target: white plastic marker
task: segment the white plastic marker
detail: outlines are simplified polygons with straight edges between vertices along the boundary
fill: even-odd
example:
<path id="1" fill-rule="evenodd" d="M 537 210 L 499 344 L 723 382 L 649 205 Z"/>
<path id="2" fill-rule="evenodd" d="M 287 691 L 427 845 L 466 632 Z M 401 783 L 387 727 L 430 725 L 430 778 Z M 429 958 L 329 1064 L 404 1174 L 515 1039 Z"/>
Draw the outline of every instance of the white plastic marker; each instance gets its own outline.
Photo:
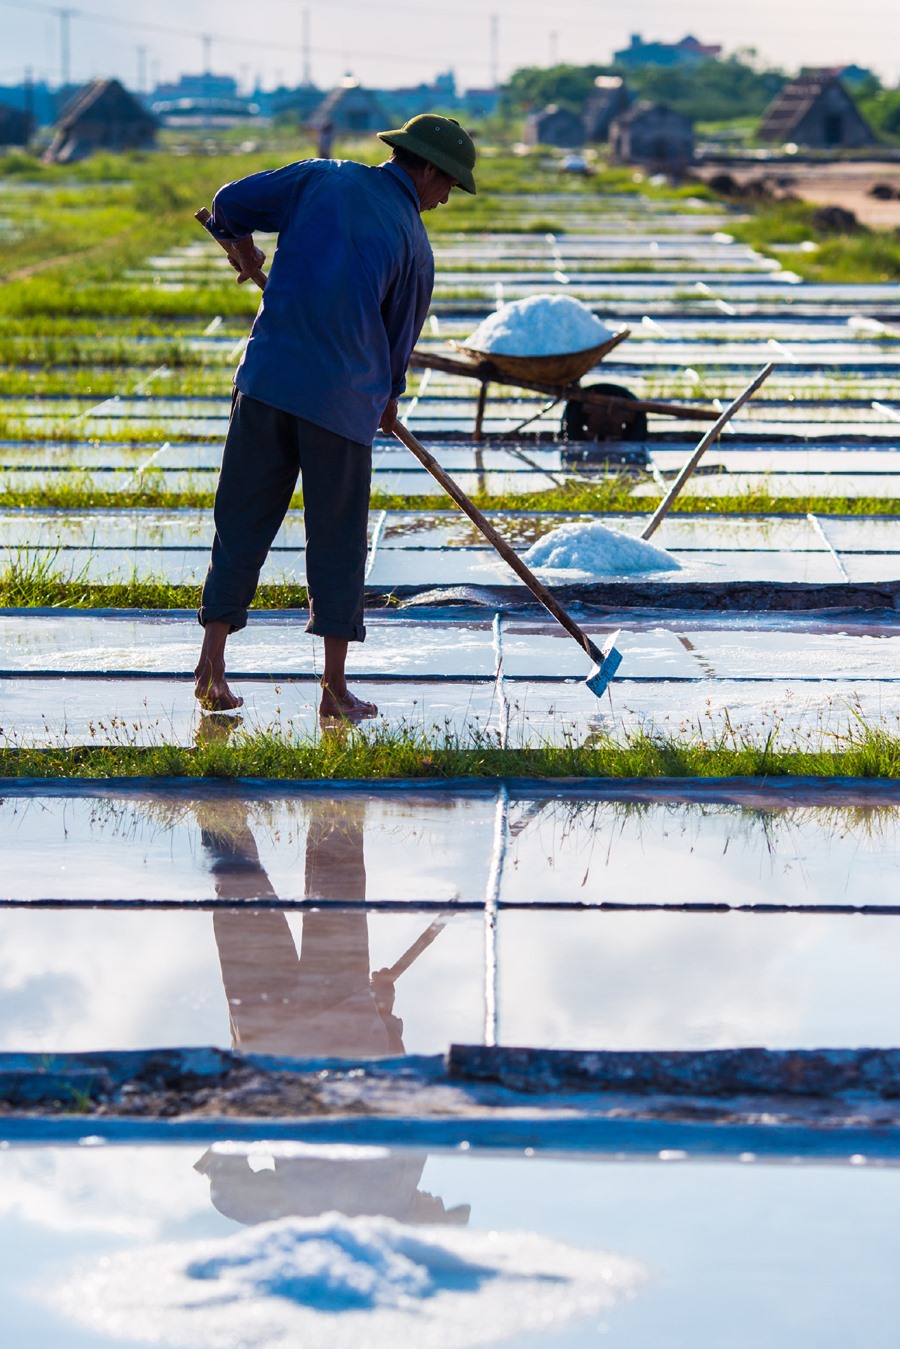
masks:
<path id="1" fill-rule="evenodd" d="M 667 494 L 640 535 L 643 540 L 649 539 L 668 513 L 675 500 L 693 473 L 704 453 L 716 439 L 726 424 L 771 374 L 776 368 L 775 364 L 768 363 L 734 401 L 724 410 L 719 418 L 704 435 L 690 458 L 684 466 Z"/>
<path id="2" fill-rule="evenodd" d="M 437 461 L 399 420 L 395 425 L 394 434 L 413 454 L 471 520 L 546 609 L 589 655 L 594 665 L 585 681 L 586 686 L 599 698 L 605 692 L 621 663 L 622 658 L 614 643 L 620 633 L 614 632 L 600 648 L 596 645 L 556 600 L 443 469 Z M 204 228 L 208 229 L 212 218 L 207 208 L 200 208 L 194 216 Z M 266 288 L 267 274 L 259 268 L 251 278 L 261 291 Z M 217 240 L 230 257 L 231 252 L 227 244 Z"/>

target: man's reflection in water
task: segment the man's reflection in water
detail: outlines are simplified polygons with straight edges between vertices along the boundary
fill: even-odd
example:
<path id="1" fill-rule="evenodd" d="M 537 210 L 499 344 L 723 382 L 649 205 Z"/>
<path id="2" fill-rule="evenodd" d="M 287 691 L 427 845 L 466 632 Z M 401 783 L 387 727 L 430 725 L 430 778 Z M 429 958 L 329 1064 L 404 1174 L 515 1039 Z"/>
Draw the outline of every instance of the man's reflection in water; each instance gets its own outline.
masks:
<path id="1" fill-rule="evenodd" d="M 215 911 L 214 928 L 229 1011 L 234 1049 L 250 1053 L 305 1057 L 375 1058 L 403 1054 L 402 1022 L 393 1015 L 394 985 L 387 969 L 370 974 L 367 916 L 364 910 L 304 912 L 299 957 L 285 913 L 238 908 Z M 427 1155 L 409 1152 L 361 1158 L 273 1156 L 274 1168 L 254 1170 L 247 1155 L 232 1146 L 209 1150 L 195 1167 L 209 1178 L 213 1205 L 226 1216 L 247 1224 L 290 1215 L 312 1216 L 332 1209 L 348 1215 L 381 1214 L 410 1222 L 467 1222 L 469 1205 L 446 1210 L 442 1200 L 417 1189 Z M 367 893 L 364 851 L 365 803 L 359 800 L 312 799 L 306 842 L 305 891 L 307 898 L 361 902 Z M 217 897 L 225 899 L 278 898 L 262 864 L 243 802 L 218 809 L 216 802 L 201 820 L 201 843 L 210 856 Z"/>
<path id="2" fill-rule="evenodd" d="M 401 1022 L 392 1014 L 394 987 L 385 970 L 370 977 L 367 914 L 363 909 L 304 913 L 299 958 L 285 913 L 274 911 L 250 911 L 239 908 L 215 912 L 214 929 L 231 1020 L 233 1047 L 245 1052 L 305 1056 L 381 1057 L 404 1053 Z M 359 905 L 366 895 L 363 801 L 313 801 L 306 842 L 305 894 L 310 899 L 346 900 Z M 239 825 L 232 819 L 226 832 L 204 827 L 201 837 L 204 848 L 210 853 L 217 896 L 222 899 L 278 898 L 259 859 L 257 846 L 245 814 Z"/>

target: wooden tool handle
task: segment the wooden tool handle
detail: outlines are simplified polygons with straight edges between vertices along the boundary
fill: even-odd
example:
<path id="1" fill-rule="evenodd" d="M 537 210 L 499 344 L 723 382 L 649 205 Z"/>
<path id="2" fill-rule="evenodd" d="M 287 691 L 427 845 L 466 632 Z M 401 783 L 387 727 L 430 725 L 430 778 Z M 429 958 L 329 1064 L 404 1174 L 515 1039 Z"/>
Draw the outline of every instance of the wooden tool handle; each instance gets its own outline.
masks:
<path id="1" fill-rule="evenodd" d="M 642 532 L 640 537 L 644 540 L 649 539 L 659 526 L 673 505 L 675 500 L 693 473 L 705 451 L 716 439 L 726 424 L 771 374 L 776 368 L 775 364 L 769 362 L 757 375 L 754 379 L 721 414 L 715 424 L 704 435 L 690 458 L 681 470 L 671 488 Z"/>
<path id="2" fill-rule="evenodd" d="M 204 207 L 195 212 L 195 219 L 215 238 L 209 228 L 212 221 L 212 213 Z M 264 290 L 268 279 L 267 274 L 259 267 L 250 277 L 260 290 Z M 239 260 L 227 242 L 217 239 L 216 240 L 226 253 L 237 261 Z"/>
<path id="3" fill-rule="evenodd" d="M 395 982 L 433 942 L 449 921 L 452 914 L 435 920 L 398 959 L 387 971 L 387 975 L 391 982 Z"/>
<path id="4" fill-rule="evenodd" d="M 446 473 L 439 463 L 402 422 L 396 421 L 393 433 L 419 461 L 472 521 L 492 546 L 545 608 L 580 645 L 595 662 L 600 663 L 603 657 L 599 649 L 499 534 L 481 512 L 454 481 Z"/>

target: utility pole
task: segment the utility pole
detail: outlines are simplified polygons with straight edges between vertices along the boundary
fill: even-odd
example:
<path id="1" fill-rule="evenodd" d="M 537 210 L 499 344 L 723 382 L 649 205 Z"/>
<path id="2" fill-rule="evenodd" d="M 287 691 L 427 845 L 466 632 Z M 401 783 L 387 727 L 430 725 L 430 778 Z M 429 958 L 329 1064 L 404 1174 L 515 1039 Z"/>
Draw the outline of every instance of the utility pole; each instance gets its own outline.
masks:
<path id="1" fill-rule="evenodd" d="M 137 89 L 138 93 L 143 95 L 147 92 L 146 83 L 146 66 L 147 48 L 142 45 L 138 45 L 136 49 L 137 55 Z"/>
<path id="2" fill-rule="evenodd" d="M 551 67 L 558 65 L 558 34 L 556 30 L 552 30 L 549 35 L 549 61 Z"/>
<path id="3" fill-rule="evenodd" d="M 204 91 L 205 105 L 203 116 L 203 123 L 208 135 L 211 124 L 212 83 L 211 74 L 211 47 L 212 39 L 210 34 L 202 34 L 203 54 L 202 87 Z"/>
<path id="4" fill-rule="evenodd" d="M 23 103 L 24 111 L 28 120 L 29 131 L 28 133 L 30 138 L 30 128 L 36 126 L 34 112 L 34 98 L 33 71 L 31 67 L 26 67 L 24 72 L 23 91 Z"/>
<path id="5" fill-rule="evenodd" d="M 499 64 L 499 25 L 498 16 L 495 11 L 490 17 L 490 81 L 492 89 L 497 89 L 499 82 L 498 68 Z"/>
<path id="6" fill-rule="evenodd" d="M 312 86 L 310 54 L 310 13 L 308 8 L 304 8 L 302 12 L 302 75 L 301 82 L 302 86 L 308 88 Z"/>
<path id="7" fill-rule="evenodd" d="M 70 63 L 70 39 L 69 20 L 78 12 L 72 9 L 57 7 L 56 12 L 60 21 L 60 57 L 61 87 L 65 88 L 69 86 L 71 78 Z"/>

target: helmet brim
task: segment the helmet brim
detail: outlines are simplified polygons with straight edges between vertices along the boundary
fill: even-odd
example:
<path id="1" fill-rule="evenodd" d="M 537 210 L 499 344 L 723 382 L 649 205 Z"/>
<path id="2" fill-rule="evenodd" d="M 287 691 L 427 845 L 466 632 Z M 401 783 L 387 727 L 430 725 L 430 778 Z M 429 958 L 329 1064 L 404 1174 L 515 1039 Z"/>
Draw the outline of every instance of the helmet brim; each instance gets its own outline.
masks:
<path id="1" fill-rule="evenodd" d="M 419 139 L 415 134 L 403 129 L 378 132 L 378 138 L 391 147 L 402 148 L 420 157 L 454 178 L 461 189 L 475 196 L 477 191 L 472 169 L 452 156 Z"/>

